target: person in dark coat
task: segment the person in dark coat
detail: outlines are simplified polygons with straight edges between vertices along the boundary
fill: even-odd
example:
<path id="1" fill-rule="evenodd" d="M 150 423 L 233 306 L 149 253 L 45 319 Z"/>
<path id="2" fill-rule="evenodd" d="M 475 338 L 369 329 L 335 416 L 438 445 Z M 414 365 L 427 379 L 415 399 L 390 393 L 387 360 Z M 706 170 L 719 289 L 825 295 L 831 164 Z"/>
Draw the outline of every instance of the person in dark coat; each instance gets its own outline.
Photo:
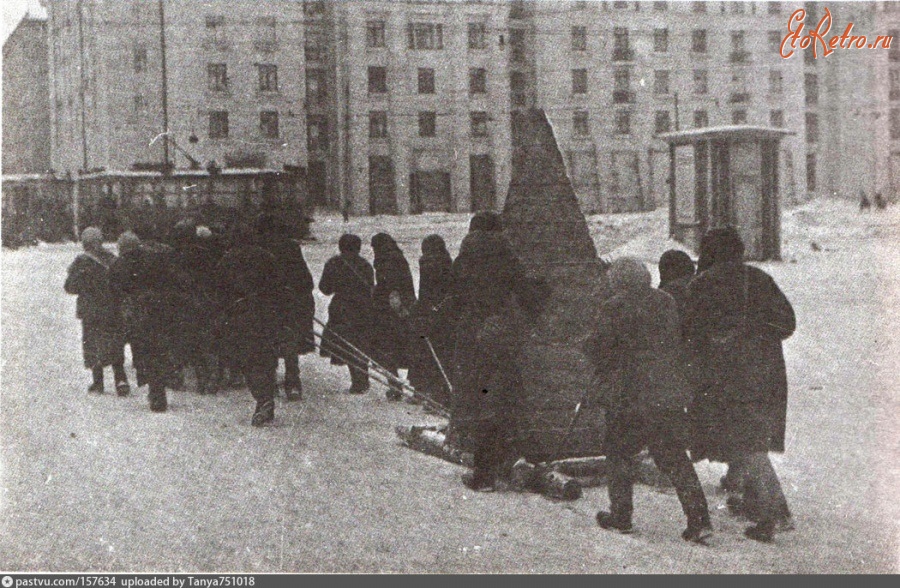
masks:
<path id="1" fill-rule="evenodd" d="M 315 313 L 315 304 L 313 295 L 314 285 L 312 275 L 305 260 L 299 242 L 287 236 L 287 226 L 279 222 L 272 214 L 261 214 L 257 220 L 258 244 L 275 257 L 276 273 L 273 278 L 279 287 L 289 289 L 300 304 L 287 310 L 289 314 L 285 318 L 286 322 L 292 326 L 291 331 L 297 335 L 295 340 L 285 342 L 284 348 L 278 351 L 285 364 L 285 376 L 284 389 L 287 400 L 291 401 L 300 400 L 302 396 L 302 387 L 299 370 L 299 355 L 309 353 L 315 350 L 313 335 L 313 320 Z"/>
<path id="2" fill-rule="evenodd" d="M 631 532 L 633 505 L 632 461 L 641 450 L 648 446 L 655 463 L 674 485 L 688 523 L 682 536 L 685 540 L 700 542 L 711 533 L 708 506 L 699 481 L 687 453 L 689 425 L 686 412 L 691 400 L 691 388 L 683 369 L 684 362 L 680 321 L 674 299 L 663 291 L 652 288 L 650 273 L 640 261 L 627 257 L 614 261 L 607 274 L 614 295 L 603 304 L 596 335 L 590 341 L 587 351 L 601 378 L 601 400 L 606 411 L 607 432 L 604 444 L 608 466 L 610 511 L 598 511 L 597 520 L 602 528 Z"/>
<path id="3" fill-rule="evenodd" d="M 110 287 L 110 269 L 116 259 L 116 255 L 102 247 L 103 236 L 99 229 L 90 226 L 83 231 L 81 240 L 84 250 L 69 267 L 64 287 L 66 292 L 77 296 L 76 315 L 82 324 L 82 348 L 85 367 L 91 370 L 93 380 L 87 392 L 100 393 L 104 392 L 104 366 L 112 366 L 118 396 L 127 396 L 131 391 L 124 368 L 124 327 L 122 319 L 120 302 Z"/>
<path id="4" fill-rule="evenodd" d="M 448 299 L 452 285 L 452 259 L 442 238 L 438 235 L 430 235 L 422 241 L 422 256 L 419 261 L 419 291 L 418 300 L 411 314 L 413 330 L 410 346 L 410 363 L 409 380 L 415 389 L 425 394 L 444 407 L 448 405 L 450 397 L 441 369 L 448 370 L 451 357 L 452 323 L 443 302 Z"/>
<path id="5" fill-rule="evenodd" d="M 338 244 L 340 254 L 326 261 L 319 285 L 320 291 L 327 296 L 333 296 L 328 309 L 328 321 L 322 336 L 321 355 L 330 358 L 332 365 L 348 365 L 351 379 L 350 394 L 363 394 L 369 389 L 368 362 L 351 349 L 350 344 L 366 355 L 371 354 L 374 319 L 372 295 L 375 286 L 374 269 L 360 254 L 362 242 L 357 235 L 345 234 L 340 237 Z"/>
<path id="6" fill-rule="evenodd" d="M 374 360 L 394 376 L 398 376 L 398 370 L 408 368 L 408 341 L 412 330 L 408 319 L 411 311 L 416 302 L 415 290 L 408 262 L 394 239 L 386 233 L 379 233 L 372 238 L 371 243 L 374 254 L 373 266 L 375 270 L 376 283 L 373 295 L 373 303 L 375 323 Z M 392 387 L 386 392 L 389 400 L 400 400 L 403 395 Z"/>
<path id="7" fill-rule="evenodd" d="M 131 346 L 139 386 L 149 385 L 148 401 L 152 412 L 163 412 L 167 410 L 166 384 L 175 369 L 172 356 L 179 353 L 186 339 L 190 337 L 191 319 L 198 311 L 188 283 L 177 266 L 176 252 L 170 246 L 152 241 L 142 241 L 133 233 L 127 232 L 121 235 L 118 242 L 120 255 L 111 268 L 110 277 L 112 288 L 122 302 L 128 342 Z"/>
<path id="8" fill-rule="evenodd" d="M 278 359 L 282 349 L 291 341 L 296 341 L 296 325 L 290 318 L 300 302 L 292 290 L 272 284 L 278 274 L 277 260 L 274 255 L 249 241 L 239 241 L 224 256 L 219 265 L 220 275 L 238 297 L 219 318 L 216 325 L 216 337 L 223 341 L 222 350 L 228 364 L 241 370 L 256 404 L 250 425 L 261 426 L 274 420 Z"/>
<path id="9" fill-rule="evenodd" d="M 472 451 L 474 458 L 474 471 L 463 477 L 463 483 L 472 490 L 492 491 L 498 481 L 507 478 L 515 448 L 517 395 L 521 388 L 521 376 L 516 363 L 521 335 L 528 317 L 524 313 L 539 314 L 541 295 L 537 286 L 526 278 L 503 233 L 499 215 L 483 211 L 472 218 L 469 230 L 452 265 L 452 309 L 455 325 L 451 379 L 454 389 L 451 401 L 450 442 L 464 451 Z"/>
<path id="10" fill-rule="evenodd" d="M 661 255 L 658 266 L 660 275 L 659 288 L 667 293 L 676 300 L 680 321 L 684 315 L 684 306 L 686 299 L 688 285 L 695 275 L 695 265 L 687 253 L 677 250 L 668 250 Z"/>
<path id="11" fill-rule="evenodd" d="M 777 525 L 789 519 L 790 514 L 780 483 L 768 457 L 769 451 L 784 452 L 787 398 L 787 381 L 782 342 L 794 332 L 796 324 L 792 306 L 770 276 L 758 268 L 743 263 L 744 246 L 736 229 L 714 229 L 705 236 L 701 247 L 710 259 L 709 268 L 696 277 L 689 287 L 684 326 L 696 372 L 694 377 L 698 390 L 692 409 L 694 429 L 691 450 L 693 459 L 725 462 L 742 473 L 746 512 L 759 524 L 744 531 L 747 536 L 760 541 L 771 541 Z"/>

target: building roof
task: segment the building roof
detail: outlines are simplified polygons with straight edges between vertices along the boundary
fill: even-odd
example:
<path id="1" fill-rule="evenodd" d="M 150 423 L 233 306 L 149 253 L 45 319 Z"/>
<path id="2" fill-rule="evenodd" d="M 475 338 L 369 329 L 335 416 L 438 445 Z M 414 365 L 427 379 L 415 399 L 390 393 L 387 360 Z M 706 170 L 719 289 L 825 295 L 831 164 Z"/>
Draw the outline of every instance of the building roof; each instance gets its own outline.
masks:
<path id="1" fill-rule="evenodd" d="M 768 139 L 779 139 L 787 135 L 795 135 L 793 131 L 780 128 L 749 125 L 725 125 L 721 126 L 705 127 L 682 131 L 669 132 L 660 134 L 656 137 L 672 144 L 681 145 L 699 141 L 718 139 L 745 140 Z"/>

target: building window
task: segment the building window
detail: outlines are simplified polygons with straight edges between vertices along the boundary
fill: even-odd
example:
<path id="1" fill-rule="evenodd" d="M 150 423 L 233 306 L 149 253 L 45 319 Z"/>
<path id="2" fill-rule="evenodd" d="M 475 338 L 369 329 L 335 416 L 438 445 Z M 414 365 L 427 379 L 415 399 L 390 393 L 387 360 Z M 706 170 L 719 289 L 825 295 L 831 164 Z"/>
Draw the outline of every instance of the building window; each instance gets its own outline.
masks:
<path id="1" fill-rule="evenodd" d="M 368 87 L 368 94 L 381 94 L 387 92 L 387 71 L 385 67 L 377 66 L 369 66 L 367 71 Z"/>
<path id="2" fill-rule="evenodd" d="M 892 38 L 892 42 L 889 50 L 888 57 L 889 61 L 894 61 L 892 62 L 900 61 L 900 29 L 890 29 L 886 34 Z M 890 2 L 886 2 L 886 4 L 890 4 Z M 807 53 L 812 53 L 808 51 Z"/>
<path id="3" fill-rule="evenodd" d="M 747 111 L 742 109 L 732 111 L 732 124 L 736 125 L 745 124 L 747 123 Z"/>
<path id="4" fill-rule="evenodd" d="M 808 143 L 817 143 L 819 135 L 818 120 L 818 115 L 815 113 L 805 113 L 806 122 L 806 139 Z"/>
<path id="5" fill-rule="evenodd" d="M 328 136 L 328 124 L 327 117 L 320 115 L 309 115 L 307 118 L 307 149 L 311 153 L 327 151 L 329 145 Z"/>
<path id="6" fill-rule="evenodd" d="M 418 133 L 420 137 L 436 137 L 436 113 L 432 111 L 418 112 Z"/>
<path id="7" fill-rule="evenodd" d="M 892 108 L 890 111 L 890 140 L 896 140 L 900 139 L 900 109 L 896 108 Z"/>
<path id="8" fill-rule="evenodd" d="M 472 137 L 489 137 L 488 124 L 488 116 L 486 112 L 470 112 L 470 131 Z"/>
<path id="9" fill-rule="evenodd" d="M 697 53 L 707 53 L 707 31 L 704 29 L 697 29 L 692 31 L 692 52 Z"/>
<path id="10" fill-rule="evenodd" d="M 781 44 L 783 39 L 783 35 L 781 31 L 775 30 L 770 30 L 767 34 L 768 43 L 770 51 L 776 54 L 780 54 L 781 48 Z"/>
<path id="11" fill-rule="evenodd" d="M 486 69 L 482 68 L 471 68 L 469 71 L 469 91 L 471 95 L 480 94 L 484 94 L 487 92 L 486 85 Z"/>
<path id="12" fill-rule="evenodd" d="M 631 120 L 630 111 L 624 110 L 617 110 L 615 116 L 615 134 L 620 136 L 625 135 L 630 135 L 631 130 L 630 127 Z"/>
<path id="13" fill-rule="evenodd" d="M 654 95 L 665 95 L 669 94 L 669 70 L 656 70 L 654 73 Z"/>
<path id="14" fill-rule="evenodd" d="M 369 114 L 369 138 L 374 139 L 384 139 L 388 137 L 387 114 L 385 111 L 371 111 Z"/>
<path id="15" fill-rule="evenodd" d="M 588 112 L 583 110 L 576 110 L 573 114 L 573 134 L 578 137 L 586 137 L 590 135 L 589 117 Z"/>
<path id="16" fill-rule="evenodd" d="M 818 103 L 819 92 L 818 87 L 818 79 L 817 74 L 811 73 L 805 73 L 805 102 L 807 106 L 817 105 Z"/>
<path id="17" fill-rule="evenodd" d="M 208 89 L 212 91 L 227 91 L 228 87 L 227 64 L 221 63 L 212 63 L 207 65 L 208 83 Z"/>
<path id="18" fill-rule="evenodd" d="M 528 105 L 529 99 L 529 87 L 525 73 L 518 71 L 513 71 L 510 75 L 510 80 L 511 102 L 514 107 L 523 107 Z"/>
<path id="19" fill-rule="evenodd" d="M 327 56 L 327 39 L 324 35 L 310 32 L 305 36 L 304 47 L 305 60 L 309 63 L 320 62 L 325 60 Z"/>
<path id="20" fill-rule="evenodd" d="M 308 106 L 324 106 L 327 102 L 327 71 L 322 69 L 307 69 L 306 76 L 306 98 Z"/>
<path id="21" fill-rule="evenodd" d="M 526 63 L 529 49 L 527 36 L 525 31 L 521 29 L 512 29 L 509 34 L 509 38 L 512 62 L 517 63 Z"/>
<path id="22" fill-rule="evenodd" d="M 133 109 L 135 114 L 139 114 L 145 111 L 146 105 L 146 100 L 142 94 L 136 94 L 133 98 Z"/>
<path id="23" fill-rule="evenodd" d="M 771 110 L 770 113 L 770 127 L 783 128 L 784 126 L 784 114 L 782 110 Z"/>
<path id="24" fill-rule="evenodd" d="M 614 73 L 614 83 L 613 102 L 617 104 L 631 103 L 634 99 L 630 86 L 630 70 L 626 67 L 618 67 Z"/>
<path id="25" fill-rule="evenodd" d="M 808 153 L 806 160 L 806 170 L 807 190 L 811 192 L 815 191 L 817 182 L 816 181 L 817 177 L 816 168 L 816 153 Z"/>
<path id="26" fill-rule="evenodd" d="M 572 51 L 587 51 L 587 30 L 585 26 L 574 26 L 571 28 L 572 42 Z"/>
<path id="27" fill-rule="evenodd" d="M 783 74 L 780 69 L 769 70 L 769 93 L 773 95 L 781 95 L 783 91 Z"/>
<path id="28" fill-rule="evenodd" d="M 703 110 L 698 110 L 693 112 L 693 126 L 696 128 L 700 128 L 705 127 L 709 125 L 708 115 L 707 111 Z"/>
<path id="29" fill-rule="evenodd" d="M 443 49 L 443 29 L 442 24 L 428 23 L 408 23 L 408 45 L 409 49 L 424 50 L 430 50 Z"/>
<path id="30" fill-rule="evenodd" d="M 619 9 L 621 10 L 628 9 L 629 2 L 624 0 L 614 0 L 613 4 L 615 9 Z"/>
<path id="31" fill-rule="evenodd" d="M 221 42 L 225 40 L 224 35 L 224 30 L 225 20 L 223 16 L 219 15 L 207 15 L 205 18 L 205 26 L 208 38 L 217 42 Z"/>
<path id="32" fill-rule="evenodd" d="M 629 32 L 627 28 L 621 27 L 614 27 L 613 61 L 630 61 L 633 57 L 630 47 L 629 38 Z"/>
<path id="33" fill-rule="evenodd" d="M 257 20 L 257 25 L 258 41 L 263 44 L 267 45 L 271 47 L 277 42 L 277 19 L 274 17 L 259 17 Z"/>
<path id="34" fill-rule="evenodd" d="M 278 92 L 278 76 L 277 65 L 267 64 L 258 64 L 259 91 L 264 92 Z"/>
<path id="35" fill-rule="evenodd" d="M 587 80 L 587 69 L 572 69 L 572 93 L 577 95 L 586 94 L 588 85 Z"/>
<path id="36" fill-rule="evenodd" d="M 226 111 L 211 111 L 209 114 L 209 139 L 220 139 L 227 138 L 229 134 L 229 113 Z"/>
<path id="37" fill-rule="evenodd" d="M 655 134 L 659 134 L 671 131 L 671 122 L 670 113 L 667 111 L 656 111 L 654 119 L 654 124 Z"/>
<path id="38" fill-rule="evenodd" d="M 325 14 L 326 10 L 326 0 L 308 0 L 303 2 L 303 10 L 305 15 L 310 16 L 319 16 Z"/>
<path id="39" fill-rule="evenodd" d="M 693 72 L 693 93 L 702 95 L 707 94 L 709 90 L 708 85 L 708 71 L 705 69 L 695 69 Z"/>
<path id="40" fill-rule="evenodd" d="M 781 3 L 780 1 L 770 0 L 767 2 L 768 14 L 780 14 L 782 10 Z"/>
<path id="41" fill-rule="evenodd" d="M 750 62 L 750 55 L 746 48 L 746 36 L 745 31 L 731 31 L 731 52 L 730 59 L 731 63 L 735 63 L 740 64 Z M 733 3 L 734 6 L 741 3 Z"/>
<path id="42" fill-rule="evenodd" d="M 486 24 L 482 22 L 470 22 L 468 25 L 468 48 L 474 50 L 482 50 L 487 48 L 487 37 Z"/>
<path id="43" fill-rule="evenodd" d="M 147 67 L 147 49 L 144 47 L 133 47 L 133 67 L 134 73 L 143 73 Z"/>
<path id="44" fill-rule="evenodd" d="M 275 139 L 279 137 L 279 115 L 277 111 L 264 111 L 260 113 L 260 127 L 261 135 L 265 138 Z"/>
<path id="45" fill-rule="evenodd" d="M 707 12 L 707 6 L 705 1 L 692 1 L 692 12 L 697 13 L 703 13 Z"/>
<path id="46" fill-rule="evenodd" d="M 366 42 L 367 48 L 385 48 L 385 22 L 381 20 L 376 21 L 368 21 L 366 27 Z"/>
<path id="47" fill-rule="evenodd" d="M 668 52 L 669 36 L 667 28 L 658 28 L 654 30 L 654 51 L 662 53 Z"/>
<path id="48" fill-rule="evenodd" d="M 894 101 L 900 100 L 900 69 L 889 70 L 889 100 Z"/>
<path id="49" fill-rule="evenodd" d="M 668 3 L 665 1 L 654 1 L 653 6 L 654 11 L 660 12 L 669 10 L 668 9 Z"/>
<path id="50" fill-rule="evenodd" d="M 430 68 L 418 68 L 417 87 L 419 94 L 435 94 L 435 79 L 434 70 Z"/>

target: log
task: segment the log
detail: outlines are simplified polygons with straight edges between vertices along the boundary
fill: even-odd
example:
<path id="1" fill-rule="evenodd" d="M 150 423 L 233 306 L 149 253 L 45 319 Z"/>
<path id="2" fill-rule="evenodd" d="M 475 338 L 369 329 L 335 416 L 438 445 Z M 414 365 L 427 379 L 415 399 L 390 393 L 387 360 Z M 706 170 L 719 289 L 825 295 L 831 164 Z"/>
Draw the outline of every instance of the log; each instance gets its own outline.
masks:
<path id="1" fill-rule="evenodd" d="M 463 465 L 467 467 L 474 467 L 472 454 L 461 451 L 446 444 L 445 427 L 431 426 L 397 426 L 395 430 L 399 438 L 410 448 L 432 456 L 437 457 L 458 465 Z"/>

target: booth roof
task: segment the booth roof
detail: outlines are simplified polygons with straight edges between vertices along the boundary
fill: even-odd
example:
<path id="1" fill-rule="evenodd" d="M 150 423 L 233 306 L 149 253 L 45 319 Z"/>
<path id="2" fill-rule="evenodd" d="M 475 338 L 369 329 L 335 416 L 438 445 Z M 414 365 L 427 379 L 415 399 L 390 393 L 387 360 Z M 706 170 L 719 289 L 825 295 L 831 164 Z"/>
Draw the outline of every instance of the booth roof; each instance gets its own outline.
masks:
<path id="1" fill-rule="evenodd" d="M 723 126 L 703 127 L 689 130 L 661 133 L 656 137 L 672 144 L 687 144 L 698 141 L 717 139 L 742 140 L 773 139 L 779 139 L 787 135 L 794 135 L 794 132 L 782 128 L 748 125 L 725 125 Z"/>

